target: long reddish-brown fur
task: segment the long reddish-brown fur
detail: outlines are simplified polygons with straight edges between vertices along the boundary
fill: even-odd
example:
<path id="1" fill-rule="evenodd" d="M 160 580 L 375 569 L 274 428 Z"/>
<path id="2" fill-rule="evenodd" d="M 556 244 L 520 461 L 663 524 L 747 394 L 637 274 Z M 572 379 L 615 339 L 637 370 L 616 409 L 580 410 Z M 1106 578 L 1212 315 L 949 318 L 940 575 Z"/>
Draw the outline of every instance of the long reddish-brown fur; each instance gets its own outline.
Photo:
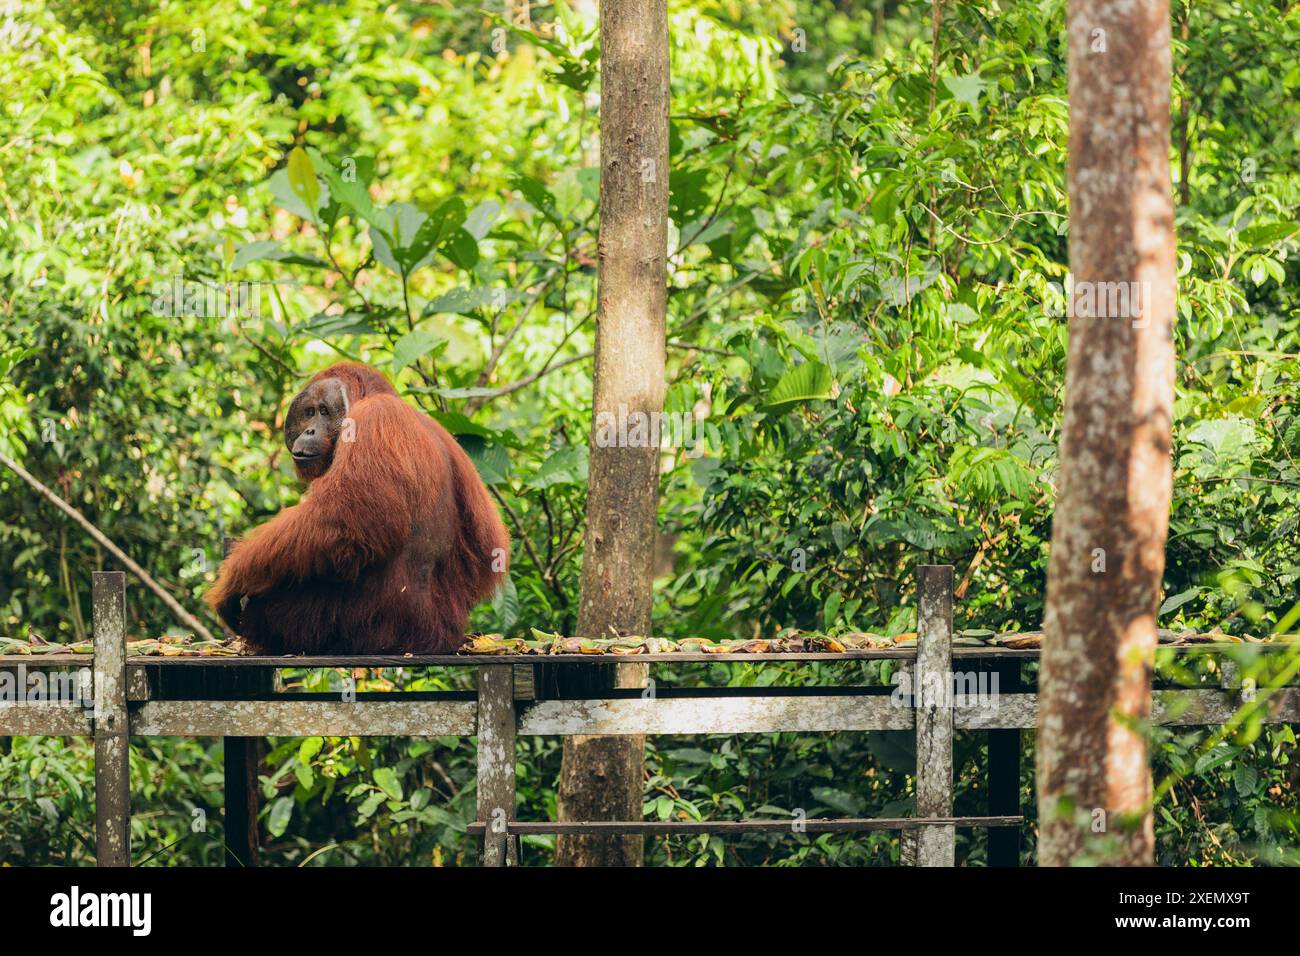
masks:
<path id="1" fill-rule="evenodd" d="M 344 382 L 354 425 L 353 440 L 338 440 L 329 470 L 310 482 L 304 499 L 259 527 L 232 549 L 207 600 L 256 653 L 447 653 L 462 644 L 470 609 L 503 583 L 510 541 L 496 508 L 466 453 L 442 426 L 399 398 L 385 376 L 365 366 L 344 362 L 318 373 L 308 384 L 330 377 Z"/>

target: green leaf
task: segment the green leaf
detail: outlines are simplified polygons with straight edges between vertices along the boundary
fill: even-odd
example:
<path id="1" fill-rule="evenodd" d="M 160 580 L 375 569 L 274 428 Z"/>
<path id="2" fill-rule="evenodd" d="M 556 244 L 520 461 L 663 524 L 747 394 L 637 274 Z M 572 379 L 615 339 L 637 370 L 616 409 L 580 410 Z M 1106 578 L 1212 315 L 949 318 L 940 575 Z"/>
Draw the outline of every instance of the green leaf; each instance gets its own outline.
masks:
<path id="1" fill-rule="evenodd" d="M 457 287 L 430 300 L 421 311 L 423 316 L 445 313 L 468 315 L 485 306 L 501 307 L 520 298 L 520 294 L 514 290 L 501 287 L 487 286 L 476 286 L 472 287 Z"/>
<path id="2" fill-rule="evenodd" d="M 493 606 L 497 619 L 496 627 L 503 634 L 508 634 L 514 629 L 519 620 L 520 602 L 516 586 L 512 576 L 507 575 L 504 585 L 499 589 L 493 599 Z"/>
<path id="3" fill-rule="evenodd" d="M 833 382 L 832 370 L 820 362 L 810 361 L 787 371 L 767 394 L 765 403 L 770 409 L 811 400 L 829 398 Z"/>
<path id="4" fill-rule="evenodd" d="M 473 434 L 460 436 L 458 440 L 474 465 L 484 483 L 490 485 L 504 484 L 509 482 L 510 461 L 506 448 L 501 444 L 489 441 L 479 436 Z"/>
<path id="5" fill-rule="evenodd" d="M 309 764 L 314 757 L 321 751 L 324 742 L 322 737 L 317 736 L 304 738 L 299 748 L 299 761 L 305 765 Z"/>
<path id="6" fill-rule="evenodd" d="M 872 218 L 879 223 L 892 223 L 899 207 L 898 194 L 899 184 L 890 177 L 883 177 L 871 199 L 871 207 Z"/>
<path id="7" fill-rule="evenodd" d="M 812 787 L 811 792 L 813 797 L 820 803 L 850 817 L 860 816 L 864 811 L 865 807 L 860 797 L 848 791 L 825 787 Z"/>
<path id="8" fill-rule="evenodd" d="M 1240 232 L 1238 237 L 1241 243 L 1247 246 L 1261 246 L 1268 245 L 1295 235 L 1300 232 L 1300 224 L 1289 222 L 1275 222 L 1249 226 Z"/>
<path id="9" fill-rule="evenodd" d="M 541 489 L 564 484 L 584 484 L 588 477 L 588 448 L 569 447 L 555 451 L 526 483 L 530 487 Z"/>
<path id="10" fill-rule="evenodd" d="M 372 223 L 376 221 L 376 210 L 367 187 L 373 178 L 374 161 L 370 157 L 345 158 L 343 168 L 339 171 L 315 149 L 309 147 L 307 151 L 315 168 L 328 187 L 330 199 L 340 203 L 353 218 Z"/>
<path id="11" fill-rule="evenodd" d="M 967 74 L 945 77 L 943 81 L 945 86 L 956 100 L 972 106 L 976 106 L 981 93 L 988 84 L 977 72 Z"/>
<path id="12" fill-rule="evenodd" d="M 584 198 L 592 202 L 599 202 L 599 191 L 600 171 L 598 167 L 584 167 L 577 172 L 577 178 L 582 190 Z"/>
<path id="13" fill-rule="evenodd" d="M 392 367 L 395 374 L 431 352 L 436 356 L 446 347 L 447 341 L 430 331 L 417 328 L 404 335 L 394 344 Z"/>
<path id="14" fill-rule="evenodd" d="M 371 242 L 374 258 L 397 275 L 403 275 L 403 267 L 393 249 L 393 242 L 385 231 L 380 227 L 372 225 L 368 233 Z"/>
<path id="15" fill-rule="evenodd" d="M 464 229 L 458 227 L 453 229 L 447 239 L 439 245 L 439 250 L 454 264 L 464 270 L 472 270 L 478 263 L 480 254 L 478 244 L 474 236 Z"/>
<path id="16" fill-rule="evenodd" d="M 497 433 L 473 421 L 462 413 L 454 411 L 445 412 L 434 410 L 429 414 L 453 435 L 473 435 L 485 438 L 495 438 Z"/>
<path id="17" fill-rule="evenodd" d="M 229 268 L 234 272 L 255 261 L 279 261 L 289 264 L 304 265 L 328 269 L 330 264 L 317 257 L 295 253 L 283 248 L 279 242 L 274 240 L 259 240 L 238 246 Z"/>
<path id="18" fill-rule="evenodd" d="M 1238 748 L 1220 745 L 1199 757 L 1194 766 L 1194 774 L 1202 775 L 1234 759 L 1240 752 Z"/>
<path id="19" fill-rule="evenodd" d="M 448 242 L 453 232 L 458 230 L 466 215 L 464 204 L 459 198 L 454 197 L 445 201 L 426 214 L 420 213 L 425 217 L 411 237 L 408 245 L 401 249 L 399 256 L 408 272 L 413 271 L 426 263 L 432 258 L 433 252 Z M 474 242 L 475 252 L 478 246 Z"/>
<path id="20" fill-rule="evenodd" d="M 501 211 L 501 204 L 494 200 L 489 199 L 478 204 L 466 217 L 463 224 L 466 231 L 476 240 L 482 240 L 488 233 Z"/>
<path id="21" fill-rule="evenodd" d="M 1258 771 L 1254 765 L 1242 762 L 1236 767 L 1233 773 L 1233 780 L 1236 791 L 1240 796 L 1245 797 L 1252 795 L 1256 788 L 1258 781 Z"/>
<path id="22" fill-rule="evenodd" d="M 555 197 L 542 183 L 531 177 L 523 175 L 516 175 L 511 180 L 511 186 L 522 194 L 529 204 L 539 212 L 548 220 L 558 227 L 562 227 L 562 221 L 557 210 Z"/>
<path id="23" fill-rule="evenodd" d="M 979 315 L 973 308 L 968 305 L 961 303 L 951 303 L 946 306 L 948 318 L 956 324 L 969 324 L 979 320 Z"/>
<path id="24" fill-rule="evenodd" d="M 402 786 L 394 770 L 389 767 L 379 767 L 374 772 L 374 782 L 384 793 L 387 797 L 393 800 L 402 800 Z"/>
<path id="25" fill-rule="evenodd" d="M 837 620 L 838 613 L 842 602 L 842 594 L 838 591 L 834 591 L 830 595 L 825 603 L 823 610 L 823 626 L 824 630 L 830 630 Z"/>
<path id="26" fill-rule="evenodd" d="M 289 152 L 287 167 L 288 181 L 294 192 L 312 214 L 309 218 L 315 218 L 315 212 L 319 209 L 322 192 L 311 158 L 301 147 L 296 147 Z"/>
<path id="27" fill-rule="evenodd" d="M 287 796 L 279 798 L 272 803 L 268 817 L 267 827 L 270 834 L 278 838 L 284 834 L 291 819 L 294 807 L 294 799 Z"/>
<path id="28" fill-rule="evenodd" d="M 291 182 L 288 169 L 280 169 L 269 179 L 269 187 L 278 204 L 283 208 L 303 219 L 313 222 L 317 221 L 319 206 L 310 208 L 298 194 Z"/>
<path id="29" fill-rule="evenodd" d="M 358 810 L 359 818 L 362 821 L 369 819 L 374 813 L 388 798 L 386 794 L 381 791 L 371 793 L 361 805 Z"/>
<path id="30" fill-rule="evenodd" d="M 377 212 L 369 234 L 376 259 L 399 275 L 407 275 L 420 264 L 432 247 L 432 241 L 438 234 L 439 221 L 435 221 L 422 238 L 420 230 L 425 229 L 429 216 L 410 203 L 396 203 Z"/>
<path id="31" fill-rule="evenodd" d="M 1175 595 L 1168 597 L 1159 608 L 1158 615 L 1162 616 L 1173 611 L 1199 596 L 1202 590 L 1200 587 L 1193 587 Z"/>
<path id="32" fill-rule="evenodd" d="M 338 336 L 359 335 L 375 335 L 379 333 L 368 321 L 370 317 L 363 313 L 353 312 L 347 312 L 340 314 L 319 313 L 294 330 L 299 337 L 314 337 L 323 340 Z"/>

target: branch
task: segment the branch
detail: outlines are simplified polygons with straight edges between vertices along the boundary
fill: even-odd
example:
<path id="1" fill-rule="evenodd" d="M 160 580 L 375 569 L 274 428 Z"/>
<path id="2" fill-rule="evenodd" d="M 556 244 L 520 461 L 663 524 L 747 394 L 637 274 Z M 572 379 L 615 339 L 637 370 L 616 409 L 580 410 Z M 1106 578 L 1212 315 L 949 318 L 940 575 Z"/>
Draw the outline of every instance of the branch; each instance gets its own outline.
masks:
<path id="1" fill-rule="evenodd" d="M 466 406 L 468 414 L 475 411 L 488 401 L 511 393 L 530 385 L 545 375 L 570 365 L 593 357 L 595 350 L 589 350 L 580 354 L 569 357 L 554 364 L 547 364 L 541 369 L 515 382 L 502 386 L 468 401 Z"/>
<path id="2" fill-rule="evenodd" d="M 486 384 L 499 363 L 502 355 L 520 331 L 530 311 L 535 304 L 545 293 L 561 270 L 567 270 L 567 260 L 563 265 L 553 267 L 539 281 L 536 289 L 526 300 L 515 323 L 499 343 L 494 344 L 487 362 L 478 377 L 477 384 L 481 386 Z M 494 330 L 508 308 L 508 304 L 500 309 L 492 321 Z"/>
<path id="3" fill-rule="evenodd" d="M 543 564 L 530 537 L 526 532 L 522 520 L 518 514 L 496 487 L 489 485 L 488 490 L 506 512 L 509 519 L 516 532 L 516 538 L 521 543 L 545 584 L 554 592 L 563 606 L 568 607 L 569 602 L 558 580 L 547 566 Z"/>
<path id="4" fill-rule="evenodd" d="M 196 618 L 176 601 L 157 581 L 113 543 L 81 513 L 44 485 L 4 453 L 0 451 L 0 462 L 15 473 L 39 493 L 79 524 L 93 539 L 113 555 L 151 590 L 155 593 L 181 623 L 190 628 L 204 640 L 219 643 L 217 638 Z"/>

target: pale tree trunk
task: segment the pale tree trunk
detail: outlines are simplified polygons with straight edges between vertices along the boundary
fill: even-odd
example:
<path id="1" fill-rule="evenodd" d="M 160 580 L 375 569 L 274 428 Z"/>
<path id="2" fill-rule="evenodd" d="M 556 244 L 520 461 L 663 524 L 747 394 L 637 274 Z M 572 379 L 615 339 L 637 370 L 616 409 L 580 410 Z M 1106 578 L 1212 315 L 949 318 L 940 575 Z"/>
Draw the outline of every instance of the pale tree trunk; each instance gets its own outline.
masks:
<path id="1" fill-rule="evenodd" d="M 1070 137 L 1070 264 L 1073 277 L 1065 411 L 1045 615 L 1037 747 L 1041 865 L 1101 864 L 1139 865 L 1153 862 L 1150 770 L 1143 731 L 1132 723 L 1149 719 L 1156 621 L 1171 493 L 1171 419 L 1174 371 L 1175 259 L 1170 173 L 1170 25 L 1168 0 L 1070 0 L 1068 17 Z"/>
<path id="2" fill-rule="evenodd" d="M 657 416 L 662 412 L 664 391 L 668 167 L 669 72 L 666 0 L 602 0 L 600 7 L 601 51 L 601 192 L 597 326 L 590 471 L 578 630 L 581 636 L 650 635 L 653 571 L 658 493 L 658 445 L 648 440 L 620 448 L 616 426 L 612 443 L 601 438 L 600 423 L 628 419 L 628 445 L 634 443 L 633 415 Z M 559 793 L 559 815 L 562 820 L 634 820 L 642 817 L 644 737 L 565 737 Z M 557 840 L 556 862 L 561 865 L 641 865 L 644 841 L 640 836 L 562 837 Z M 646 665 L 620 665 L 606 672 L 618 687 L 640 687 L 646 682 Z"/>

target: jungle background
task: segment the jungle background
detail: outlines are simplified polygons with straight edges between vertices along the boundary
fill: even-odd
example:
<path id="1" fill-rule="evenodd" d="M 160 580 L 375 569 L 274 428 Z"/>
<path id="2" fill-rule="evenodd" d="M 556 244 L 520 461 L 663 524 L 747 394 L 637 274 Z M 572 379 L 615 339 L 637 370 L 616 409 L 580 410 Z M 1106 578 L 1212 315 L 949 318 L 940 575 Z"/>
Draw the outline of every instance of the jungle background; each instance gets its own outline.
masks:
<path id="1" fill-rule="evenodd" d="M 597 44 L 594 4 L 212 0 L 205 3 L 0 1 L 0 448 L 61 494 L 195 611 L 214 577 L 223 535 L 240 535 L 300 495 L 279 436 L 286 400 L 304 377 L 343 355 L 375 363 L 460 438 L 498 498 L 515 542 L 510 586 L 472 621 L 477 631 L 573 633 L 581 563 L 598 213 Z M 913 568 L 924 560 L 957 566 L 959 628 L 1034 629 L 1041 619 L 1065 363 L 1066 91 L 1063 0 L 943 2 L 937 35 L 930 3 L 887 0 L 671 0 L 672 110 L 667 409 L 698 421 L 700 443 L 664 452 L 654 632 L 664 637 L 764 635 L 783 627 L 901 633 L 914 629 Z M 1265 634 L 1293 615 L 1300 575 L 1300 421 L 1295 400 L 1300 352 L 1300 5 L 1282 0 L 1174 0 L 1174 177 L 1179 253 L 1174 497 L 1160 625 Z M 472 740 L 272 739 L 262 775 L 264 862 L 277 865 L 454 864 L 475 859 Z M 876 734 L 656 738 L 648 742 L 645 812 L 655 818 L 900 815 L 910 807 L 908 735 Z M 1155 730 L 1156 779 L 1172 781 L 1156 808 L 1158 863 L 1196 866 L 1300 861 L 1295 731 L 1254 725 L 1206 750 L 1207 730 Z M 0 470 L 0 635 L 71 643 L 88 637 L 90 573 L 113 560 L 13 474 Z M 0 743 L 0 863 L 93 863 L 93 794 L 90 741 L 22 737 Z M 221 741 L 137 738 L 132 751 L 135 862 L 156 866 L 221 862 Z M 897 835 L 671 837 L 647 842 L 647 864 L 859 865 L 898 862 Z M 520 818 L 554 817 L 560 741 L 520 739 Z M 251 282 L 258 315 L 167 306 L 176 280 L 216 289 Z M 657 669 L 657 680 L 774 684 L 806 679 L 785 665 Z M 982 813 L 986 748 L 975 734 L 959 738 L 956 814 Z M 127 592 L 133 638 L 179 631 L 163 606 L 133 581 Z M 458 687 L 454 671 L 358 674 L 368 687 Z M 959 830 L 958 861 L 983 863 L 985 835 Z M 888 663 L 819 664 L 888 682 Z M 547 863 L 551 839 L 528 838 L 523 862 Z M 325 690 L 347 674 L 296 677 Z M 1023 827 L 1023 859 L 1033 860 L 1033 822 Z M 1027 753 L 1023 803 L 1033 805 Z"/>

